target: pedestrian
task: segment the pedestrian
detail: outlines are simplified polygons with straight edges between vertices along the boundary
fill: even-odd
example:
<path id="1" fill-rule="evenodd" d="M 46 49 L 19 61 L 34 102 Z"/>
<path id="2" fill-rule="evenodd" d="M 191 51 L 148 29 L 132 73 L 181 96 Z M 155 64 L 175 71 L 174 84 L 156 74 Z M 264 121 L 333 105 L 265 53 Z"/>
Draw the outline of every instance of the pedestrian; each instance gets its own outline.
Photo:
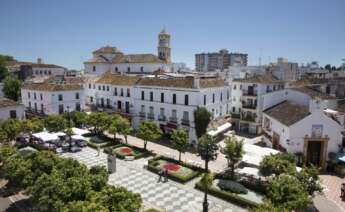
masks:
<path id="1" fill-rule="evenodd" d="M 100 147 L 101 146 L 97 145 L 97 156 L 101 155 L 100 154 Z"/>
<path id="2" fill-rule="evenodd" d="M 157 173 L 159 174 L 158 182 L 160 182 L 163 174 L 163 170 L 161 170 Z"/>
<path id="3" fill-rule="evenodd" d="M 169 181 L 168 180 L 168 169 L 166 169 L 165 172 L 164 176 L 165 174 L 165 182 Z"/>

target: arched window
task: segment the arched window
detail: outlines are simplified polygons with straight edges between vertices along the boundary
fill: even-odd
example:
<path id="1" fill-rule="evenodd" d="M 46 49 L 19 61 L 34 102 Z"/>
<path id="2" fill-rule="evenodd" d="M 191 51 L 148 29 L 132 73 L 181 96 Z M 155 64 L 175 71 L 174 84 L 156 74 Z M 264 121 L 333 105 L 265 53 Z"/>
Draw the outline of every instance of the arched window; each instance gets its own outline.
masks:
<path id="1" fill-rule="evenodd" d="M 118 72 L 118 67 L 115 67 L 115 72 Z"/>
<path id="2" fill-rule="evenodd" d="M 94 65 L 93 67 L 93 71 L 96 71 L 96 67 Z"/>

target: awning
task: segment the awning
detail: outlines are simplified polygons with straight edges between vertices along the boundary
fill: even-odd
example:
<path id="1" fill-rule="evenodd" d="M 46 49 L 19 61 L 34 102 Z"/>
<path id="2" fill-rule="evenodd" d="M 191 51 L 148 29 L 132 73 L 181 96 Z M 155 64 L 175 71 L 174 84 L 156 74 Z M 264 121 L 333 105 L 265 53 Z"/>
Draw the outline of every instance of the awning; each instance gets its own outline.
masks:
<path id="1" fill-rule="evenodd" d="M 79 140 L 86 141 L 86 138 L 80 135 L 73 135 L 71 136 L 72 140 Z"/>
<path id="2" fill-rule="evenodd" d="M 218 134 L 226 131 L 230 128 L 231 128 L 232 125 L 231 124 L 227 122 L 227 123 L 224 124 L 218 127 L 216 128 L 218 129 L 208 131 L 207 134 L 211 136 L 215 136 L 218 135 Z"/>
<path id="3" fill-rule="evenodd" d="M 42 141 L 46 142 L 51 141 L 59 140 L 59 139 L 58 135 L 47 132 L 39 132 L 41 133 L 37 133 L 33 134 L 33 138 L 34 137 L 41 140 Z"/>
<path id="4" fill-rule="evenodd" d="M 89 130 L 77 128 L 72 128 L 72 131 L 74 135 L 81 135 L 88 134 L 91 132 Z"/>

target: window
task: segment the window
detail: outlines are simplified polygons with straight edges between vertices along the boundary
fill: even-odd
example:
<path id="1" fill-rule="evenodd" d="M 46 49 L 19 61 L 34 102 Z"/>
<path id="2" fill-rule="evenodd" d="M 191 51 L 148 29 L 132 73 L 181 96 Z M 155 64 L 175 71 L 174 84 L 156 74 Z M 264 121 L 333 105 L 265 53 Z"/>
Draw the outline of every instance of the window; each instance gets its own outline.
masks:
<path id="1" fill-rule="evenodd" d="M 130 103 L 126 101 L 125 104 L 125 111 L 126 113 L 130 113 Z"/>
<path id="2" fill-rule="evenodd" d="M 227 90 L 227 100 L 229 100 L 230 96 L 229 90 Z"/>
<path id="3" fill-rule="evenodd" d="M 237 88 L 236 84 L 234 84 L 233 89 L 234 90 L 236 90 L 236 86 Z"/>
<path id="4" fill-rule="evenodd" d="M 40 95 L 40 100 L 43 100 L 43 96 L 41 92 Z"/>
<path id="5" fill-rule="evenodd" d="M 145 98 L 145 94 L 143 90 L 141 93 L 141 100 L 144 100 Z"/>
<path id="6" fill-rule="evenodd" d="M 91 84 L 89 84 L 89 89 L 91 89 Z"/>
<path id="7" fill-rule="evenodd" d="M 176 104 L 176 94 L 173 94 L 173 104 Z"/>
<path id="8" fill-rule="evenodd" d="M 188 119 L 189 121 L 189 115 L 188 111 L 184 111 L 183 114 L 183 120 L 187 121 Z"/>
<path id="9" fill-rule="evenodd" d="M 130 67 L 128 67 L 127 70 L 127 72 L 130 72 Z"/>
<path id="10" fill-rule="evenodd" d="M 49 69 L 48 74 L 51 75 L 51 71 Z"/>
<path id="11" fill-rule="evenodd" d="M 58 95 L 58 100 L 61 101 L 63 101 L 63 95 L 61 94 Z"/>
<path id="12" fill-rule="evenodd" d="M 127 88 L 127 97 L 130 97 L 130 90 L 131 89 Z"/>
<path id="13" fill-rule="evenodd" d="M 114 95 L 117 96 L 117 88 L 115 86 L 114 91 Z"/>
<path id="14" fill-rule="evenodd" d="M 235 113 L 236 112 L 236 108 L 234 107 L 232 107 L 232 112 Z"/>
<path id="15" fill-rule="evenodd" d="M 93 67 L 93 71 L 95 72 L 96 71 L 96 67 L 94 65 Z"/>
<path id="16" fill-rule="evenodd" d="M 145 105 L 141 105 L 141 112 L 143 112 L 144 114 L 145 110 Z"/>
<path id="17" fill-rule="evenodd" d="M 90 101 L 92 104 L 93 101 L 93 97 L 90 97 Z"/>
<path id="18" fill-rule="evenodd" d="M 106 105 L 109 109 L 110 105 L 110 99 L 108 97 L 106 100 Z"/>
<path id="19" fill-rule="evenodd" d="M 44 113 L 44 106 L 45 105 L 41 104 L 41 112 Z"/>
<path id="20" fill-rule="evenodd" d="M 36 101 L 36 93 L 34 93 L 34 98 Z"/>
<path id="21" fill-rule="evenodd" d="M 16 110 L 12 110 L 8 113 L 10 113 L 10 118 L 15 119 L 17 118 Z"/>
<path id="22" fill-rule="evenodd" d="M 164 93 L 161 93 L 161 102 L 164 103 Z"/>
<path id="23" fill-rule="evenodd" d="M 105 90 L 105 86 L 103 84 L 102 88 L 104 92 Z"/>
<path id="24" fill-rule="evenodd" d="M 175 118 L 176 120 L 177 116 L 177 112 L 174 108 L 172 111 L 172 118 Z"/>
<path id="25" fill-rule="evenodd" d="M 28 92 L 28 96 L 29 100 L 31 96 L 30 93 L 31 92 Z"/>
<path id="26" fill-rule="evenodd" d="M 31 108 L 31 102 L 29 100 L 29 105 L 28 103 L 30 110 Z"/>
<path id="27" fill-rule="evenodd" d="M 106 90 L 109 91 L 109 86 L 108 87 L 107 85 Z"/>
<path id="28" fill-rule="evenodd" d="M 61 104 L 59 106 L 59 114 L 60 114 L 64 113 L 64 106 L 65 105 Z"/>
<path id="29" fill-rule="evenodd" d="M 160 116 L 164 116 L 165 112 L 165 109 L 164 108 L 160 108 Z"/>
<path id="30" fill-rule="evenodd" d="M 153 101 L 153 92 L 150 92 L 150 101 Z"/>
<path id="31" fill-rule="evenodd" d="M 223 100 L 223 93 L 221 92 L 220 99 L 221 103 Z"/>
<path id="32" fill-rule="evenodd" d="M 101 86 L 99 84 L 98 89 L 99 90 L 101 90 Z"/>
<path id="33" fill-rule="evenodd" d="M 204 95 L 204 105 L 206 105 L 206 95 Z"/>
<path id="34" fill-rule="evenodd" d="M 118 67 L 115 67 L 115 72 L 118 72 Z"/>
<path id="35" fill-rule="evenodd" d="M 185 95 L 184 104 L 187 105 L 189 104 L 189 96 L 187 95 Z"/>
<path id="36" fill-rule="evenodd" d="M 37 103 L 35 101 L 34 105 L 34 109 L 36 113 L 37 111 Z"/>
<path id="37" fill-rule="evenodd" d="M 123 89 L 122 87 L 120 91 L 120 96 L 124 96 Z"/>
<path id="38" fill-rule="evenodd" d="M 79 93 L 76 93 L 75 96 L 76 99 L 79 99 Z"/>
<path id="39" fill-rule="evenodd" d="M 212 97 L 212 102 L 215 103 L 215 94 L 213 94 Z"/>
<path id="40" fill-rule="evenodd" d="M 142 73 L 143 71 L 144 73 L 144 67 L 142 65 L 140 69 Z"/>
<path id="41" fill-rule="evenodd" d="M 149 108 L 149 113 L 152 114 L 154 113 L 154 108 L 155 107 L 151 106 Z"/>

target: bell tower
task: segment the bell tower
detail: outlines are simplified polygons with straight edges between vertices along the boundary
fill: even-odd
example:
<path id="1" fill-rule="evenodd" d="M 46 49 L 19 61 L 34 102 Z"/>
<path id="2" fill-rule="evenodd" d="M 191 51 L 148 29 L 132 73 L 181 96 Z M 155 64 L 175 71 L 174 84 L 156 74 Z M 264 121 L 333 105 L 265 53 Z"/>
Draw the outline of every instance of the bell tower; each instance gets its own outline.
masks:
<path id="1" fill-rule="evenodd" d="M 171 56 L 170 39 L 170 34 L 166 32 L 165 28 L 163 28 L 163 30 L 159 33 L 158 38 L 158 55 L 159 59 L 163 60 L 169 63 L 171 62 Z"/>

